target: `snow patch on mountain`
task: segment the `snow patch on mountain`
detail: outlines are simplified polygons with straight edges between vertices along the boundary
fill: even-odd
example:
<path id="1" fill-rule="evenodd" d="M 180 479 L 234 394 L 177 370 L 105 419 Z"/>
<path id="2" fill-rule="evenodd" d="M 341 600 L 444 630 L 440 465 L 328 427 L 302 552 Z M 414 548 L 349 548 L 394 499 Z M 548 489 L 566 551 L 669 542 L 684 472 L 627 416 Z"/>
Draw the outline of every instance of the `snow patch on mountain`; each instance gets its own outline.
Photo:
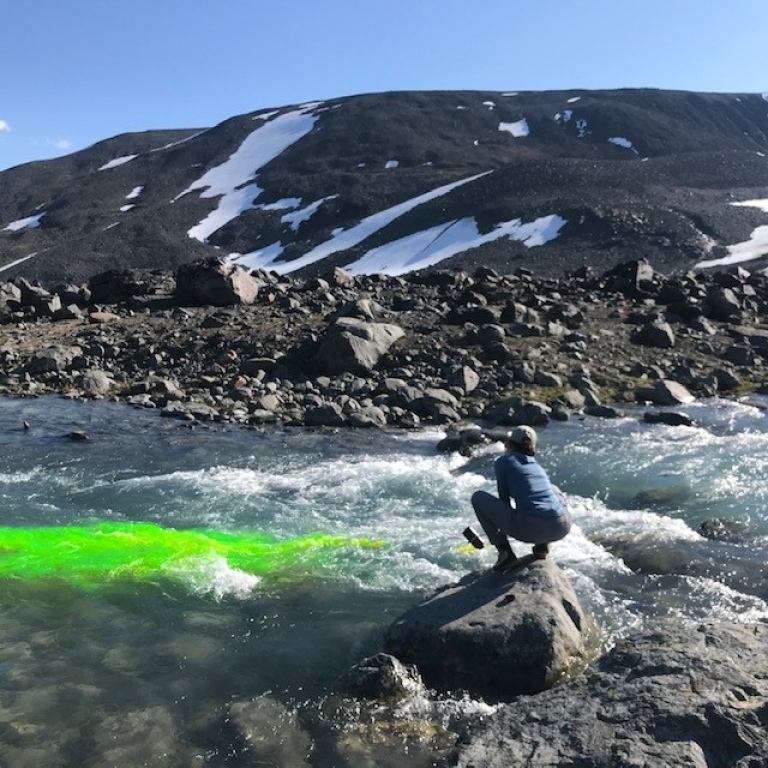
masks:
<path id="1" fill-rule="evenodd" d="M 753 260 L 768 254 L 768 225 L 758 227 L 752 231 L 749 240 L 727 246 L 728 255 L 722 258 L 703 261 L 696 264 L 696 268 L 705 268 L 726 266 Z M 756 199 L 731 203 L 731 205 L 738 207 L 754 207 L 768 213 L 768 199 Z"/>
<path id="2" fill-rule="evenodd" d="M 521 120 L 514 122 L 500 122 L 498 128 L 499 131 L 508 132 L 516 138 L 524 137 L 528 136 L 530 132 L 528 123 L 526 119 L 522 118 Z"/>
<path id="3" fill-rule="evenodd" d="M 137 186 L 124 198 L 127 200 L 131 200 L 136 199 L 142 194 L 144 187 L 142 186 Z"/>
<path id="4" fill-rule="evenodd" d="M 249 134 L 236 151 L 223 163 L 210 169 L 201 177 L 174 198 L 173 203 L 190 192 L 201 190 L 200 198 L 220 198 L 216 209 L 188 231 L 189 237 L 205 242 L 212 234 L 245 211 L 255 207 L 255 201 L 263 190 L 254 181 L 259 170 L 312 130 L 318 117 L 307 112 L 313 105 L 280 115 L 267 122 Z"/>
<path id="5" fill-rule="evenodd" d="M 447 194 L 458 187 L 476 180 L 493 172 L 488 171 L 441 186 L 372 215 L 362 220 L 355 226 L 347 230 L 341 230 L 330 239 L 320 244 L 302 256 L 289 262 L 278 261 L 283 249 L 280 243 L 275 243 L 247 254 L 230 254 L 229 258 L 252 269 L 270 269 L 282 273 L 291 272 L 314 263 L 332 254 L 352 248 L 392 222 L 420 205 Z"/>
<path id="6" fill-rule="evenodd" d="M 11 262 L 0 267 L 0 272 L 7 270 L 22 263 L 23 263 L 37 255 L 37 252 L 34 252 Z"/>
<path id="7" fill-rule="evenodd" d="M 158 152 L 166 150 L 177 146 L 183 144 L 196 138 L 200 136 L 209 130 L 207 128 L 203 130 L 195 133 L 183 139 L 163 145 L 163 146 L 151 149 L 150 152 Z"/>
<path id="8" fill-rule="evenodd" d="M 474 218 L 470 217 L 449 222 L 408 236 L 371 250 L 361 258 L 345 268 L 352 274 L 366 274 L 381 273 L 389 275 L 398 275 L 429 267 L 458 254 L 504 237 L 522 242 L 529 248 L 544 244 L 556 238 L 566 221 L 558 215 L 549 215 L 524 224 L 520 219 L 499 223 L 490 233 L 480 234 Z"/>
<path id="9" fill-rule="evenodd" d="M 39 226 L 41 218 L 45 215 L 45 211 L 41 213 L 28 217 L 12 222 L 5 227 L 3 231 L 18 231 L 25 228 L 30 229 L 36 228 Z"/>
<path id="10" fill-rule="evenodd" d="M 302 202 L 302 198 L 285 198 L 272 203 L 255 205 L 254 208 L 260 210 L 270 211 L 283 210 L 293 210 L 299 207 Z"/>
<path id="11" fill-rule="evenodd" d="M 123 165 L 131 161 L 138 156 L 134 154 L 132 155 L 128 155 L 115 158 L 109 161 L 97 169 L 98 171 L 102 171 L 118 167 Z"/>
<path id="12" fill-rule="evenodd" d="M 629 149 L 636 154 L 638 154 L 637 149 L 633 145 L 631 141 L 626 138 L 622 137 L 612 137 L 608 139 L 608 142 L 624 148 Z"/>
<path id="13" fill-rule="evenodd" d="M 734 207 L 754 207 L 768 213 L 768 199 L 754 199 L 756 200 L 751 200 L 735 202 L 731 203 Z"/>

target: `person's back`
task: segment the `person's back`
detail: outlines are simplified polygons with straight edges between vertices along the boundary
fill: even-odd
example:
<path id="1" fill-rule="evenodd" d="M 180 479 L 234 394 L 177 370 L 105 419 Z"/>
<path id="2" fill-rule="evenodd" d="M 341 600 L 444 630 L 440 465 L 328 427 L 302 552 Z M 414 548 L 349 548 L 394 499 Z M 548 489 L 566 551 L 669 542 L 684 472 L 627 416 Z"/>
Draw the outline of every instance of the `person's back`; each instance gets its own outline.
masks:
<path id="1" fill-rule="evenodd" d="M 533 456 L 515 452 L 504 454 L 495 461 L 495 471 L 499 498 L 508 503 L 513 499 L 516 512 L 520 514 L 555 517 L 565 514 L 566 508 L 562 501 L 554 492 L 550 481 L 545 471 Z"/>

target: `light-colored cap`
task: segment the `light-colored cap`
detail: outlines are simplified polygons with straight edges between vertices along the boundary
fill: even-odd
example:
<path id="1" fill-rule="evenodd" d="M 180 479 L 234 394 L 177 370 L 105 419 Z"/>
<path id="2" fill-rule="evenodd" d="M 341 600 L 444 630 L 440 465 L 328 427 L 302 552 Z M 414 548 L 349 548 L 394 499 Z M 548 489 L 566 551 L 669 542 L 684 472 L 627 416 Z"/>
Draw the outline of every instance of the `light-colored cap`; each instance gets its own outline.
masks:
<path id="1" fill-rule="evenodd" d="M 537 435 L 535 431 L 532 427 L 525 425 L 514 427 L 507 437 L 508 442 L 518 446 L 535 450 L 537 441 Z"/>

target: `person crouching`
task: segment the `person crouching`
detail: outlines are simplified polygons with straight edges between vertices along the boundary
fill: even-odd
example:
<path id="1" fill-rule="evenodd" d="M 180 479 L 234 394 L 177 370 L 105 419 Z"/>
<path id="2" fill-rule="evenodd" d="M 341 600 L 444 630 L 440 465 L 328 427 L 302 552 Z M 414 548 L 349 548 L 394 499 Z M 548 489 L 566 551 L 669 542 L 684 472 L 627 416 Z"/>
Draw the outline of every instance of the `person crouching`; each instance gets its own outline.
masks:
<path id="1" fill-rule="evenodd" d="M 493 569 L 499 572 L 515 566 L 518 560 L 507 537 L 533 544 L 533 555 L 541 560 L 547 557 L 550 543 L 564 538 L 571 530 L 571 517 L 563 493 L 551 483 L 545 471 L 535 459 L 537 436 L 535 430 L 527 425 L 515 428 L 505 439 L 505 453 L 494 462 L 498 497 L 479 489 L 472 495 L 471 502 L 478 520 L 489 540 L 498 550 L 498 559 Z"/>

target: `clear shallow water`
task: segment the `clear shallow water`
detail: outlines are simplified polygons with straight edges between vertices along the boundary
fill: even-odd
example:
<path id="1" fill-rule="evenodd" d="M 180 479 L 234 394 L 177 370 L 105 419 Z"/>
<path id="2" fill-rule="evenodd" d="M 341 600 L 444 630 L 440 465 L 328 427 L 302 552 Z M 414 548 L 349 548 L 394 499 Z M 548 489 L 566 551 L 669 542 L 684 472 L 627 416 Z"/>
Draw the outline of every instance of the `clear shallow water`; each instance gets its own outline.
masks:
<path id="1" fill-rule="evenodd" d="M 467 550 L 460 531 L 474 519 L 467 499 L 477 487 L 492 489 L 492 463 L 500 445 L 469 460 L 435 453 L 440 434 L 318 433 L 188 425 L 120 405 L 47 399 L 0 401 L 0 527 L 84 526 L 96 521 L 153 523 L 165 528 L 269 535 L 278 547 L 299 537 L 322 535 L 381 541 L 379 548 L 342 544 L 319 551 L 311 548 L 265 563 L 237 563 L 216 551 L 172 549 L 161 569 L 97 574 L 86 589 L 73 579 L 65 549 L 56 578 L 35 579 L 17 572 L 0 578 L 0 764 L 75 765 L 240 765 L 244 759 L 226 724 L 227 705 L 260 697 L 285 709 L 268 720 L 281 742 L 262 746 L 274 764 L 294 765 L 308 733 L 313 745 L 310 765 L 429 765 L 435 750 L 448 743 L 453 713 L 485 710 L 483 703 L 449 699 L 416 705 L 409 722 L 420 724 L 408 738 L 383 726 L 381 713 L 366 713 L 331 696 L 335 681 L 349 666 L 381 648 L 381 635 L 391 621 L 433 589 L 493 562 L 492 552 Z M 768 619 L 768 428 L 762 407 L 716 401 L 683 409 L 700 422 L 697 428 L 644 425 L 636 412 L 621 420 L 577 419 L 541 430 L 540 460 L 569 497 L 577 526 L 552 552 L 603 630 L 606 645 L 656 616 L 677 616 L 682 621 Z M 697 533 L 702 521 L 721 519 L 734 528 L 730 539 L 712 542 Z M 86 442 L 67 439 L 74 429 L 86 433 Z"/>

